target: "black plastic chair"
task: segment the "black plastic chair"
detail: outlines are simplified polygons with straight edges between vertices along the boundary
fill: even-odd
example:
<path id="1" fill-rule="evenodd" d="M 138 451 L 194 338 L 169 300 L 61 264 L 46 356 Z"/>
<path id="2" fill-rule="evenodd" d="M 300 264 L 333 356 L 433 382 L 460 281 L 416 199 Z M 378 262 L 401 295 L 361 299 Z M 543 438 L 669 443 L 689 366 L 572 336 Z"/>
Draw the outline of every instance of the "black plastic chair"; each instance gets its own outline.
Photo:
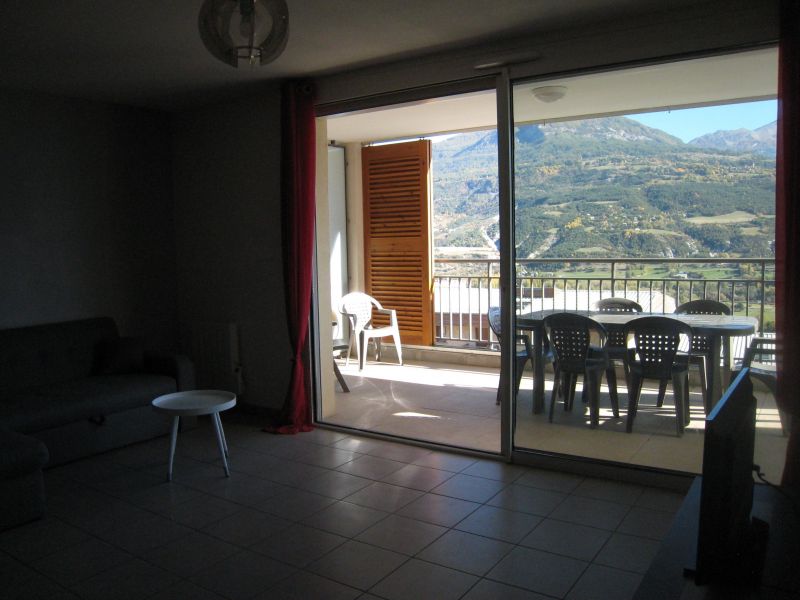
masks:
<path id="1" fill-rule="evenodd" d="M 588 317 L 571 313 L 556 313 L 544 318 L 543 326 L 554 356 L 555 377 L 549 412 L 549 421 L 553 420 L 554 406 L 559 389 L 563 388 L 564 410 L 571 410 L 574 402 L 575 389 L 578 375 L 583 376 L 584 388 L 590 408 L 590 425 L 593 429 L 599 425 L 599 407 L 601 374 L 608 371 L 610 363 L 606 350 L 607 332 L 601 324 Z M 609 381 L 609 395 L 614 416 L 619 418 L 619 405 L 616 390 Z"/>
<path id="2" fill-rule="evenodd" d="M 534 355 L 528 335 L 516 334 L 515 339 L 518 344 L 516 354 L 516 373 L 515 396 L 519 391 L 523 371 L 527 362 L 530 360 L 533 366 Z M 491 307 L 488 311 L 488 320 L 490 328 L 499 341 L 502 337 L 501 312 L 500 307 Z M 542 360 L 552 362 L 552 355 L 546 347 L 543 353 Z M 496 404 L 500 405 L 500 389 L 498 385 L 496 400 Z"/>
<path id="3" fill-rule="evenodd" d="M 610 297 L 599 300 L 595 303 L 593 309 L 599 312 L 609 312 L 618 313 L 622 312 L 633 313 L 639 313 L 643 312 L 642 306 L 638 303 L 630 299 L 617 297 Z"/>
<path id="4" fill-rule="evenodd" d="M 660 386 L 672 381 L 676 415 L 676 431 L 678 436 L 682 436 L 685 427 L 689 422 L 688 368 L 689 364 L 689 352 L 692 340 L 692 331 L 689 325 L 668 317 L 651 316 L 635 319 L 627 324 L 624 331 L 627 342 L 626 361 L 629 383 L 629 399 L 626 430 L 630 434 L 637 412 L 643 383 L 645 379 L 653 379 L 659 381 Z"/>
<path id="5" fill-rule="evenodd" d="M 710 356 L 712 345 L 711 338 L 708 336 L 695 334 L 692 339 L 692 343 L 690 355 L 690 363 L 698 366 L 704 407 L 706 414 L 710 412 L 706 375 L 707 360 L 720 360 L 720 356 L 714 357 Z M 716 315 L 731 315 L 730 306 L 711 299 L 700 299 L 687 302 L 680 305 L 674 310 L 675 314 Z M 659 393 L 659 408 L 663 403 L 664 393 L 660 388 Z"/>
<path id="6" fill-rule="evenodd" d="M 626 298 L 610 297 L 599 300 L 594 304 L 593 309 L 599 312 L 610 313 L 639 313 L 643 312 L 642 306 L 636 302 Z M 626 350 L 626 341 L 623 329 L 613 329 L 608 332 L 608 337 L 606 349 L 609 357 L 611 361 L 621 361 L 625 370 L 624 362 Z M 615 394 L 617 390 L 616 371 L 612 362 L 610 368 L 605 372 L 610 390 L 613 387 Z M 626 383 L 627 385 L 627 371 L 625 371 Z"/>

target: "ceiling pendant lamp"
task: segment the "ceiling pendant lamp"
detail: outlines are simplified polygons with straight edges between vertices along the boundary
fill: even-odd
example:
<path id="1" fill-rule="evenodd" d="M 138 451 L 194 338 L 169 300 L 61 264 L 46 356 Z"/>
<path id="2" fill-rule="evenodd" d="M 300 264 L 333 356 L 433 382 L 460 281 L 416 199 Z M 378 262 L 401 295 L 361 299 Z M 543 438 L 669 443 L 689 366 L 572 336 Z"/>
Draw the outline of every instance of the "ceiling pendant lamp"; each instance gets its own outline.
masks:
<path id="1" fill-rule="evenodd" d="M 211 54 L 221 61 L 237 68 L 247 66 L 253 67 L 266 65 L 274 60 L 284 51 L 288 38 L 288 9 L 285 0 L 204 0 L 199 15 L 199 30 L 202 41 Z"/>

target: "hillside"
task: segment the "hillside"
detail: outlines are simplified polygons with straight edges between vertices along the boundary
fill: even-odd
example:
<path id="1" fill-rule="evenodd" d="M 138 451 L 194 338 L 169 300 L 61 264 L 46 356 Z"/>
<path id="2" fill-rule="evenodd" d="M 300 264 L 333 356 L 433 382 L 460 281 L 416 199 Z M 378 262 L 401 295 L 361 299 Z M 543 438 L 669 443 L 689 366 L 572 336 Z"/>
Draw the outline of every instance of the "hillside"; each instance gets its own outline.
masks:
<path id="1" fill-rule="evenodd" d="M 774 233 L 774 152 L 768 153 L 770 124 L 753 132 L 717 132 L 685 144 L 677 138 L 621 116 L 580 121 L 520 126 L 515 131 L 517 257 L 624 256 L 644 257 L 733 256 L 771 256 Z M 495 131 L 459 134 L 433 145 L 434 231 L 437 247 L 491 248 L 497 241 L 497 139 Z M 762 140 L 756 149 L 751 140 Z"/>

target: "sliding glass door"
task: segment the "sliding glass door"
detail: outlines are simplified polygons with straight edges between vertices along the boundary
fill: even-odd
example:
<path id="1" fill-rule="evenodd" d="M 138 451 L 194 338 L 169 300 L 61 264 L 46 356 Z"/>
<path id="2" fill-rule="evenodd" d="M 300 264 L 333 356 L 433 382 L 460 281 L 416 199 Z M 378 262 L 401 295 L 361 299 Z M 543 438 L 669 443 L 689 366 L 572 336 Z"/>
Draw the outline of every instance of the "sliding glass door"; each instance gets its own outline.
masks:
<path id="1" fill-rule="evenodd" d="M 706 298 L 723 304 L 732 314 L 756 317 L 760 333 L 771 336 L 774 329 L 774 285 L 773 270 L 775 151 L 775 51 L 771 49 L 550 80 L 517 81 L 512 85 L 513 119 L 514 246 L 514 309 L 519 325 L 531 324 L 524 315 L 542 316 L 542 311 L 577 312 L 594 309 L 600 299 L 615 297 L 634 303 L 645 313 L 669 314 L 686 301 Z M 610 367 L 617 380 L 603 372 L 597 424 L 592 423 L 583 374 L 562 380 L 561 392 L 553 395 L 554 373 L 549 363 L 542 378 L 535 378 L 532 393 L 522 389 L 515 401 L 514 444 L 517 449 L 696 474 L 701 468 L 705 411 L 702 381 L 693 367 L 690 382 L 690 421 L 682 437 L 676 435 L 673 389 L 646 381 L 632 430 L 627 431 L 628 395 L 621 360 L 613 360 Z M 765 461 L 780 463 L 780 425 L 773 398 L 764 393 L 759 424 Z M 709 360 L 741 361 L 748 338 L 732 338 L 727 353 Z M 619 416 L 613 414 L 611 396 L 616 389 L 620 404 Z"/>

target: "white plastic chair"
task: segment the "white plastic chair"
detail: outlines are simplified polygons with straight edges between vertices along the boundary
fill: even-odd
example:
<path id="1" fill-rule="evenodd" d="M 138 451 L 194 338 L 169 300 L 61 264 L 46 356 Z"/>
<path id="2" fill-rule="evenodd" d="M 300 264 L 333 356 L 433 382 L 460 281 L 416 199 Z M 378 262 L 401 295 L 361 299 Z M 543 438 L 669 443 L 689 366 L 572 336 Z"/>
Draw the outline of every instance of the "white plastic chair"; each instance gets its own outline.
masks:
<path id="1" fill-rule="evenodd" d="M 381 350 L 381 338 L 392 336 L 394 340 L 399 362 L 402 366 L 402 354 L 399 329 L 395 309 L 384 309 L 376 299 L 362 292 L 351 292 L 342 298 L 340 312 L 350 320 L 350 339 L 346 361 L 348 365 L 350 356 L 354 343 L 359 361 L 359 371 L 364 368 L 367 350 L 367 345 L 370 339 L 375 339 L 376 347 L 376 360 L 380 360 Z M 387 326 L 374 327 L 372 323 L 372 316 L 373 310 L 388 315 L 391 323 Z"/>

